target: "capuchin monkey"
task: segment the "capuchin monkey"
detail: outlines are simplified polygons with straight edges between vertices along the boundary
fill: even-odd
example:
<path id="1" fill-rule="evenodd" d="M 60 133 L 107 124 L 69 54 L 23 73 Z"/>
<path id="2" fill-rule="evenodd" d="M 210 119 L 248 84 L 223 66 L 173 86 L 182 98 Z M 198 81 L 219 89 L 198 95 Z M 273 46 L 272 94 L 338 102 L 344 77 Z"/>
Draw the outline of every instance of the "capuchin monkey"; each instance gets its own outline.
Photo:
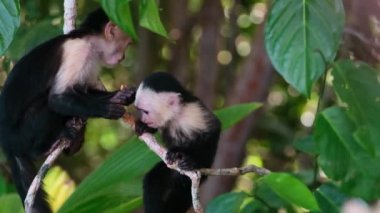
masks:
<path id="1" fill-rule="evenodd" d="M 136 123 L 136 132 L 140 135 L 146 132 L 153 133 L 158 129 L 162 135 L 163 141 L 167 147 L 168 151 L 165 159 L 171 164 L 176 163 L 183 170 L 191 170 L 211 167 L 216 151 L 221 129 L 220 121 L 215 116 L 200 100 L 185 89 L 175 78 L 168 74 L 163 72 L 157 72 L 145 78 L 138 88 L 136 94 L 135 105 L 141 115 L 139 119 Z M 145 175 L 143 186 L 143 196 L 145 213 L 180 213 L 185 212 L 190 208 L 192 203 L 191 192 L 191 180 L 187 177 L 167 167 L 165 163 L 161 161 Z M 204 181 L 205 177 L 201 179 Z"/>
<path id="2" fill-rule="evenodd" d="M 102 9 L 98 9 L 90 13 L 79 28 L 65 35 L 58 36 L 38 46 L 25 55 L 17 62 L 7 78 L 0 97 L 0 143 L 9 162 L 13 178 L 22 201 L 25 199 L 27 191 L 37 172 L 33 161 L 40 156 L 47 154 L 56 140 L 62 137 L 68 138 L 72 143 L 67 152 L 71 154 L 79 150 L 84 139 L 84 128 L 76 132 L 70 121 L 74 118 L 84 120 L 93 117 L 100 117 L 110 119 L 119 119 L 125 112 L 124 106 L 133 103 L 136 90 L 127 88 L 119 91 L 111 92 L 105 91 L 103 85 L 99 80 L 99 73 L 101 66 L 113 67 L 124 59 L 124 52 L 132 41 L 130 37 L 124 34 L 119 27 L 112 23 Z M 50 208 L 45 199 L 46 193 L 41 189 L 37 193 L 32 212 L 51 212 Z"/>

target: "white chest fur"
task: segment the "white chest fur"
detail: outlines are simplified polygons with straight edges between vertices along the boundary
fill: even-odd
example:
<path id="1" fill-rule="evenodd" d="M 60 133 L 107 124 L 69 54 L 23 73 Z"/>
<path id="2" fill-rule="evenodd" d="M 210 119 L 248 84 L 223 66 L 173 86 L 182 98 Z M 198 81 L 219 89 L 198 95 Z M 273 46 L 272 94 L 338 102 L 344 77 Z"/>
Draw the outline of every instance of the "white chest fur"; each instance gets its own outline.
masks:
<path id="1" fill-rule="evenodd" d="M 77 84 L 89 83 L 91 84 L 97 82 L 100 67 L 94 51 L 92 51 L 91 45 L 86 39 L 72 39 L 65 42 L 62 47 L 62 63 L 60 67 L 56 76 L 55 81 L 53 88 L 53 92 L 57 94 L 63 93 L 66 89 L 71 87 Z"/>

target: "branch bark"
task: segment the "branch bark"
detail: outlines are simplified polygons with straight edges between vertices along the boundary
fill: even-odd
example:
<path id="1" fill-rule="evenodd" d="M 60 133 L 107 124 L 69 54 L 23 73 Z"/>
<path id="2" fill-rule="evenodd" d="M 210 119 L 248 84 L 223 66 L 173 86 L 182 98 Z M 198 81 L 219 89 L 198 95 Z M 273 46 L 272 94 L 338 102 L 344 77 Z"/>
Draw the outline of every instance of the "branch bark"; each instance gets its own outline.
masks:
<path id="1" fill-rule="evenodd" d="M 191 188 L 192 200 L 194 211 L 198 213 L 202 213 L 203 209 L 200 202 L 200 180 L 202 175 L 212 175 L 219 176 L 234 175 L 232 176 L 245 174 L 251 172 L 255 173 L 259 175 L 265 175 L 270 173 L 269 170 L 252 165 L 240 168 L 230 168 L 216 169 L 204 168 L 196 170 L 189 171 L 181 170 L 177 164 L 170 164 L 166 161 L 166 157 L 167 149 L 163 147 L 158 143 L 153 135 L 148 133 L 145 133 L 138 137 L 141 140 L 145 142 L 150 149 L 158 155 L 161 159 L 168 167 L 177 171 L 181 174 L 188 176 L 191 180 L 192 184 Z M 133 116 L 126 114 L 123 119 L 127 123 L 134 129 L 135 120 Z"/>
<path id="2" fill-rule="evenodd" d="M 63 30 L 64 34 L 66 34 L 75 29 L 75 23 L 77 12 L 77 4 L 76 0 L 65 0 L 64 3 L 64 23 Z"/>

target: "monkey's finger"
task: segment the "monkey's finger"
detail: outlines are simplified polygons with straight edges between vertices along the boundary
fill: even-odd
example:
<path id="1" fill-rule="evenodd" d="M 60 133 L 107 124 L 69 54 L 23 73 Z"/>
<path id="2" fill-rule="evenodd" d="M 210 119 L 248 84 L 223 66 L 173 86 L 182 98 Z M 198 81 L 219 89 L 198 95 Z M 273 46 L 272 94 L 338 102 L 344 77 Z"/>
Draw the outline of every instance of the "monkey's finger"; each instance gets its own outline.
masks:
<path id="1" fill-rule="evenodd" d="M 127 105 L 131 104 L 133 102 L 135 98 L 135 94 L 136 94 L 134 90 L 121 90 L 123 91 L 119 91 L 111 98 L 111 102 L 114 103 L 120 104 Z"/>
<path id="2" fill-rule="evenodd" d="M 105 117 L 105 118 L 112 119 L 118 119 L 122 117 L 125 113 L 126 112 L 123 106 L 118 104 L 109 104 L 107 107 L 107 111 Z"/>

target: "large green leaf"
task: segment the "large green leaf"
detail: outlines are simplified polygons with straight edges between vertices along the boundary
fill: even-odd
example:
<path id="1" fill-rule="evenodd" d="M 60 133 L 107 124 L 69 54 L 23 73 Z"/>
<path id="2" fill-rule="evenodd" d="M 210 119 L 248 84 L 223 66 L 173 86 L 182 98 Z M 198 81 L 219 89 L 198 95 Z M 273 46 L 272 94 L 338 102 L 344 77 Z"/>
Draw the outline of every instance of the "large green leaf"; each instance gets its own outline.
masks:
<path id="1" fill-rule="evenodd" d="M 135 28 L 133 22 L 132 15 L 130 7 L 130 1 L 132 0 L 101 0 L 100 2 L 102 7 L 108 15 L 112 21 L 118 25 L 119 26 L 130 36 L 135 40 L 137 40 L 137 36 Z"/>
<path id="2" fill-rule="evenodd" d="M 318 161 L 319 165 L 329 178 L 339 181 L 341 189 L 352 196 L 358 196 L 368 200 L 370 200 L 380 196 L 380 185 L 378 184 L 380 179 L 380 166 L 379 164 L 380 158 L 373 157 L 373 155 L 364 149 L 356 139 L 352 136 L 356 129 L 354 124 L 350 119 L 344 109 L 335 107 L 324 110 L 317 118 L 315 126 L 314 139 L 319 150 L 319 154 Z"/>
<path id="3" fill-rule="evenodd" d="M 334 59 L 340 41 L 344 23 L 344 8 L 341 0 L 276 0 L 274 2 L 265 27 L 265 43 L 268 54 L 273 64 L 277 70 L 285 79 L 289 83 L 306 96 L 310 96 L 311 89 L 313 84 L 322 74 L 326 68 L 325 59 L 330 62 Z"/>
<path id="4" fill-rule="evenodd" d="M 267 185 L 280 197 L 287 202 L 304 208 L 310 210 L 320 210 L 314 196 L 307 187 L 307 186 L 300 181 L 294 177 L 288 174 L 284 173 L 272 173 L 270 174 L 258 179 Z"/>
<path id="5" fill-rule="evenodd" d="M 168 38 L 167 33 L 160 19 L 159 10 L 157 3 L 155 0 L 140 0 L 139 11 L 140 21 L 139 21 L 141 26 L 146 28 L 162 36 Z"/>
<path id="6" fill-rule="evenodd" d="M 128 209 L 127 203 L 135 207 L 137 206 L 136 202 L 141 196 L 142 176 L 158 161 L 158 157 L 151 151 L 147 147 L 147 146 L 136 138 L 134 138 L 130 141 L 129 141 L 119 149 L 108 159 L 104 162 L 102 166 L 92 173 L 79 185 L 77 189 L 68 200 L 67 200 L 59 211 L 60 213 L 69 212 L 103 212 L 107 210 L 111 211 L 121 205 L 123 205 L 123 209 Z"/>
<path id="7" fill-rule="evenodd" d="M 355 130 L 355 126 L 349 118 L 344 110 L 338 107 L 334 107 L 325 110 L 317 117 L 316 121 L 314 134 L 313 136 L 319 151 L 319 155 L 318 159 L 319 165 L 329 177 L 335 180 L 341 180 L 352 176 L 359 172 L 366 174 L 373 177 L 380 177 L 380 164 L 378 164 L 380 159 L 373 158 L 371 154 L 366 151 L 355 139 L 352 134 Z"/>
<path id="8" fill-rule="evenodd" d="M 359 173 L 361 174 L 356 174 L 353 176 L 349 176 L 348 178 L 343 181 L 339 183 L 341 191 L 353 197 L 359 197 L 369 202 L 376 200 L 380 197 L 380 178 L 378 177 L 371 177 L 370 175 L 363 173 Z M 368 164 L 375 162 L 364 162 Z M 379 163 L 378 159 L 375 163 Z"/>
<path id="9" fill-rule="evenodd" d="M 8 47 L 10 44 L 16 31 L 20 24 L 20 8 L 19 1 L 17 0 L 3 0 L 1 1 L 0 2 L 0 55 L 2 55 Z"/>
<path id="10" fill-rule="evenodd" d="M 360 161 L 355 154 L 356 150 L 352 150 L 351 147 L 357 146 L 356 142 L 352 136 L 352 131 L 354 131 L 354 127 L 342 109 L 338 108 L 330 108 L 320 113 L 316 120 L 314 134 L 314 141 L 315 141 L 320 154 L 318 158 L 319 165 L 326 174 L 331 178 L 337 180 L 343 178 L 351 172 L 357 166 Z"/>
<path id="11" fill-rule="evenodd" d="M 319 187 L 314 193 L 320 207 L 321 211 L 321 212 L 338 213 L 340 212 L 341 207 L 343 203 L 346 199 L 346 196 L 342 193 L 339 190 L 335 185 L 328 183 Z"/>
<path id="12" fill-rule="evenodd" d="M 213 201 L 208 204 L 206 211 L 208 213 L 224 213 L 239 212 L 239 211 L 244 200 L 247 196 L 247 194 L 240 192 L 231 192 L 233 193 L 229 193 L 223 194 L 214 199 Z"/>
<path id="13" fill-rule="evenodd" d="M 355 132 L 355 138 L 360 142 L 361 146 L 376 156 L 380 156 L 380 133 L 379 129 L 380 125 L 380 84 L 378 80 L 379 72 L 364 63 L 346 60 L 342 60 L 334 64 L 332 74 L 334 77 L 333 85 L 336 92 L 340 99 L 347 104 L 348 113 L 351 119 L 354 121 L 358 128 Z"/>
<path id="14" fill-rule="evenodd" d="M 247 116 L 262 105 L 263 104 L 257 103 L 242 103 L 244 104 L 239 104 L 228 107 L 218 110 L 214 112 L 219 119 L 221 120 L 222 124 L 222 129 L 225 130 L 231 127 Z"/>

